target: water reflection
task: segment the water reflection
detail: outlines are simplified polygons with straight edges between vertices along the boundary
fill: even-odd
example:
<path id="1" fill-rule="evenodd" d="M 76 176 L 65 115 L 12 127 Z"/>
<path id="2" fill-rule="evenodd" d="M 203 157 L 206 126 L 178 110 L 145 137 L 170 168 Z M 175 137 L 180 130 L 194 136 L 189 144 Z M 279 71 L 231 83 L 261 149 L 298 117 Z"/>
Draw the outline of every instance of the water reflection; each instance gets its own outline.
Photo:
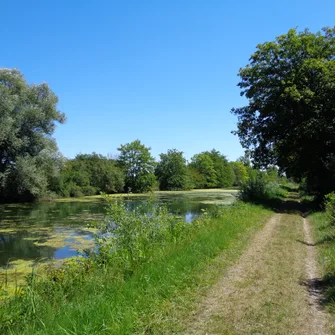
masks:
<path id="1" fill-rule="evenodd" d="M 105 211 L 105 205 L 104 201 L 97 199 L 89 202 L 62 202 L 31 204 L 13 204 L 0 206 L 0 267 L 5 265 L 12 259 L 34 260 L 45 258 L 62 259 L 76 255 L 78 249 L 83 249 L 92 244 L 93 232 L 87 229 L 87 223 L 102 219 Z M 131 210 L 149 199 L 155 206 L 164 205 L 172 212 L 184 216 L 188 222 L 205 210 L 209 209 L 217 204 L 230 204 L 234 199 L 233 194 L 218 190 L 214 192 L 199 192 L 160 194 L 153 197 L 144 196 L 124 197 L 127 207 Z"/>

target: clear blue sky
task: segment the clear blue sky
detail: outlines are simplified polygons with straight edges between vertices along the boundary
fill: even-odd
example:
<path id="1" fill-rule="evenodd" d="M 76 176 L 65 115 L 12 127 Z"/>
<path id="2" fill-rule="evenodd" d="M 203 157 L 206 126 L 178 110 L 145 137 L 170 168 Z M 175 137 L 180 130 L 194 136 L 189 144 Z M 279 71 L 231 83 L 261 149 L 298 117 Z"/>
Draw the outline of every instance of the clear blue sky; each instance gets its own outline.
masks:
<path id="1" fill-rule="evenodd" d="M 271 40 L 294 26 L 301 30 L 308 27 L 314 32 L 325 26 L 334 26 L 335 0 L 284 0 L 280 1 L 256 0 L 225 1 L 221 0 L 134 0 L 130 1 L 98 0 L 62 0 L 52 1 L 0 0 L 1 20 L 1 40 L 0 67 L 19 68 L 29 83 L 47 82 L 59 98 L 59 109 L 67 115 L 67 123 L 58 126 L 55 135 L 60 151 L 67 157 L 73 157 L 78 153 L 116 153 L 119 145 L 138 139 L 151 148 L 155 157 L 173 147 L 185 152 L 187 158 L 202 151 L 215 148 L 233 160 L 244 154 L 237 138 L 230 133 L 236 126 L 236 118 L 230 114 L 231 108 L 243 105 L 246 101 L 239 96 L 237 71 L 246 64 L 257 44 Z"/>

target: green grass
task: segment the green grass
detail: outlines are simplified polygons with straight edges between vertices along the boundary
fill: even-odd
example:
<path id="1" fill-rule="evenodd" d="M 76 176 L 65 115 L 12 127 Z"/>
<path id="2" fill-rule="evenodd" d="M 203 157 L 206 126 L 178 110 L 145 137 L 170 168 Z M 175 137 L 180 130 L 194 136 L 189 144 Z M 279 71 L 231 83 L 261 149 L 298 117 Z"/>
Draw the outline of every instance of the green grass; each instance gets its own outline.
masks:
<path id="1" fill-rule="evenodd" d="M 319 255 L 319 262 L 321 265 L 322 275 L 325 276 L 335 273 L 335 227 L 330 225 L 327 219 L 325 212 L 316 212 L 311 214 L 308 218 L 312 224 L 314 236 L 314 241 L 318 247 Z"/>
<path id="2" fill-rule="evenodd" d="M 3 302 L 0 308 L 0 334 L 119 334 L 162 334 L 181 333 L 185 324 L 185 319 L 207 287 L 213 283 L 227 266 L 237 259 L 255 232 L 262 227 L 271 212 L 254 205 L 239 203 L 220 210 L 214 216 L 205 216 L 200 223 L 194 222 L 195 228 L 187 230 L 187 235 L 175 243 L 169 242 L 147 262 L 140 265 L 132 275 L 126 277 L 116 266 L 108 265 L 101 267 L 83 267 L 79 264 L 75 263 L 60 270 L 55 270 L 55 277 L 49 275 L 48 279 L 33 281 L 25 290 L 24 294 Z"/>
<path id="3" fill-rule="evenodd" d="M 318 249 L 318 259 L 321 269 L 321 279 L 320 283 L 323 293 L 322 306 L 329 312 L 328 317 L 328 324 L 331 334 L 335 334 L 335 226 L 330 224 L 329 218 L 325 212 L 316 212 L 309 216 L 309 219 L 312 224 L 314 236 L 314 241 Z"/>

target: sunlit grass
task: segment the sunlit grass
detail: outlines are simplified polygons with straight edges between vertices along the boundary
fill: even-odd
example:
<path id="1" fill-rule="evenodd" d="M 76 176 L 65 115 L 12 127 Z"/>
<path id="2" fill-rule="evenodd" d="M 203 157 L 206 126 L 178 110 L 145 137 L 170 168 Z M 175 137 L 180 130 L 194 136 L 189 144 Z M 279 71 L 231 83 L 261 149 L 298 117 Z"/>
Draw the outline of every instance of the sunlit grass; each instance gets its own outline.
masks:
<path id="1" fill-rule="evenodd" d="M 0 329 L 2 334 L 129 334 L 141 333 L 158 334 L 181 333 L 184 326 L 184 319 L 201 293 L 215 280 L 221 271 L 239 256 L 254 232 L 262 227 L 264 221 L 271 213 L 257 205 L 237 204 L 220 210 L 213 216 L 205 216 L 207 222 L 189 231 L 179 242 L 165 244 L 162 250 L 136 269 L 130 277 L 124 276 L 121 269 L 112 264 L 97 268 L 93 267 L 85 269 L 75 264 L 64 269 L 64 272 L 57 272 L 51 280 L 39 282 L 32 281 L 25 294 L 3 304 L 0 309 Z"/>

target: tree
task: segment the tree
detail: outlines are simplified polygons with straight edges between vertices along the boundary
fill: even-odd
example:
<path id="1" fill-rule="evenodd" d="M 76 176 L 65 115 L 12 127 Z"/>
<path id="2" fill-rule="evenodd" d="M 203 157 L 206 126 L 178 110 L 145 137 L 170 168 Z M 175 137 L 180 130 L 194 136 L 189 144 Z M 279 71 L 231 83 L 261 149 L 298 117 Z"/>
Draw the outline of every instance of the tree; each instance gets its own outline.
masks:
<path id="1" fill-rule="evenodd" d="M 239 71 L 241 79 L 238 85 L 241 89 L 241 95 L 245 96 L 249 101 L 248 105 L 240 108 L 232 109 L 233 113 L 238 116 L 238 128 L 236 132 L 244 148 L 250 149 L 253 162 L 256 167 L 265 168 L 269 165 L 276 166 L 289 177 L 299 180 L 306 179 L 309 189 L 319 194 L 324 194 L 335 188 L 335 50 L 335 28 L 325 28 L 320 32 L 314 34 L 307 30 L 299 33 L 294 29 L 289 30 L 287 34 L 278 37 L 273 41 L 258 45 L 257 50 L 250 58 L 250 63 Z"/>
<path id="2" fill-rule="evenodd" d="M 214 168 L 216 172 L 217 178 L 217 183 L 216 187 L 230 187 L 233 185 L 235 178 L 234 172 L 226 157 L 223 155 L 218 151 L 214 149 L 213 148 L 210 152 L 206 151 L 205 153 L 211 158 L 214 164 Z"/>
<path id="3" fill-rule="evenodd" d="M 138 140 L 133 141 L 133 142 L 122 145 L 117 149 L 120 151 L 119 162 L 125 173 L 125 184 L 126 188 L 134 192 L 146 192 L 152 189 L 156 183 L 156 179 L 154 173 L 155 168 L 156 164 L 154 159 L 150 153 L 151 148 L 146 147 Z"/>
<path id="4" fill-rule="evenodd" d="M 245 183 L 248 179 L 248 168 L 240 161 L 235 161 L 237 162 L 232 162 L 230 163 L 234 172 L 235 177 L 234 181 L 234 185 L 239 186 L 240 186 Z"/>
<path id="5" fill-rule="evenodd" d="M 159 188 L 162 190 L 183 190 L 191 188 L 190 181 L 189 171 L 186 164 L 186 160 L 183 156 L 183 152 L 178 151 L 175 149 L 171 149 L 165 154 L 160 154 L 160 161 L 157 165 L 155 172 L 159 182 Z"/>
<path id="6" fill-rule="evenodd" d="M 63 123 L 66 117 L 57 108 L 58 99 L 46 83 L 35 85 L 28 85 L 20 72 L 15 69 L 0 69 L 0 202 L 33 200 L 46 194 L 50 185 L 54 182 L 54 178 L 58 174 L 61 157 L 58 152 L 55 140 L 51 137 L 55 129 L 56 122 Z"/>
<path id="7" fill-rule="evenodd" d="M 206 151 L 199 154 L 194 155 L 191 159 L 190 167 L 192 170 L 192 175 L 195 179 L 194 178 L 195 187 L 198 188 L 225 187 L 229 187 L 233 185 L 234 179 L 234 174 L 233 170 L 225 156 L 218 151 L 214 149 L 210 151 Z"/>
<path id="8" fill-rule="evenodd" d="M 79 154 L 74 158 L 76 159 L 68 160 L 61 174 L 61 182 L 60 193 L 64 196 L 78 196 L 99 194 L 100 192 L 109 193 L 122 192 L 124 185 L 124 176 L 122 170 L 117 165 L 115 161 L 104 156 L 94 153 L 90 154 Z"/>
<path id="9" fill-rule="evenodd" d="M 211 157 L 205 152 L 202 153 L 194 155 L 191 159 L 190 168 L 196 170 L 202 177 L 203 178 L 198 178 L 198 182 L 202 182 L 195 185 L 196 188 L 210 188 L 217 187 L 217 174 L 215 170 L 214 163 Z"/>

